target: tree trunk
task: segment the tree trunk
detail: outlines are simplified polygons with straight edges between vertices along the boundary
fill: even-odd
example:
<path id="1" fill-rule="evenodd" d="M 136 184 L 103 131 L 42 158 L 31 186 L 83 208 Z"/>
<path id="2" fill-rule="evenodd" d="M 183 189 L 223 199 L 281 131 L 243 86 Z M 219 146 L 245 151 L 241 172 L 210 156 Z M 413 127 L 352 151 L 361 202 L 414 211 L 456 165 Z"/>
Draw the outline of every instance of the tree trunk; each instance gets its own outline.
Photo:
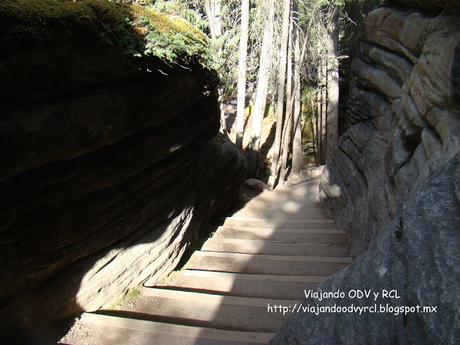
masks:
<path id="1" fill-rule="evenodd" d="M 282 160 L 280 176 L 279 184 L 285 184 L 286 177 L 289 169 L 288 162 L 290 150 L 289 149 L 292 137 L 292 127 L 293 124 L 292 111 L 290 115 L 286 117 L 285 125 L 286 129 L 283 136 L 283 143 Z"/>
<path id="2" fill-rule="evenodd" d="M 294 111 L 293 115 L 294 135 L 292 155 L 292 171 L 291 173 L 293 177 L 298 177 L 303 167 L 302 137 L 301 112 L 301 81 L 300 70 L 301 66 L 300 55 L 300 34 L 298 29 L 297 34 L 295 40 L 294 57 L 295 55 L 294 70 Z"/>
<path id="3" fill-rule="evenodd" d="M 242 149 L 244 132 L 246 92 L 246 82 L 247 60 L 248 37 L 249 25 L 249 0 L 242 0 L 241 11 L 241 33 L 239 49 L 238 76 L 238 85 L 237 106 L 236 129 L 236 144 L 239 149 Z"/>
<path id="4" fill-rule="evenodd" d="M 316 147 L 316 165 L 319 166 L 321 165 L 321 157 L 322 153 L 321 142 L 321 119 L 322 111 L 321 109 L 322 105 L 321 98 L 322 94 L 321 87 L 320 85 L 316 91 L 315 97 L 316 105 L 316 123 L 315 121 L 316 129 L 316 139 L 315 137 L 316 143 L 315 141 Z M 320 80 L 319 75 L 320 77 L 320 71 L 319 69 L 318 75 L 318 79 Z"/>
<path id="5" fill-rule="evenodd" d="M 327 145 L 326 156 L 329 156 L 332 150 L 336 147 L 338 140 L 339 95 L 339 69 L 338 71 L 339 63 L 337 58 L 338 56 L 338 16 L 337 9 L 334 9 L 332 16 L 331 22 L 328 29 L 327 46 L 328 50 L 327 69 Z"/>
<path id="6" fill-rule="evenodd" d="M 221 0 L 205 0 L 205 10 L 208 21 L 211 37 L 214 44 L 222 34 L 221 8 Z M 225 105 L 222 100 L 223 96 L 223 88 L 219 87 L 218 93 L 219 91 L 220 115 L 220 129 L 221 133 L 228 137 L 228 130 L 226 122 L 225 109 Z M 218 54 L 220 58 L 223 49 L 219 49 Z"/>
<path id="7" fill-rule="evenodd" d="M 283 116 L 285 92 L 287 49 L 288 45 L 291 7 L 291 0 L 284 0 L 282 31 L 280 52 L 280 56 L 277 86 L 276 120 L 276 128 L 275 137 L 273 145 L 273 153 L 271 167 L 271 175 L 269 179 L 269 186 L 273 187 L 278 176 L 278 170 L 277 170 L 280 153 L 280 149 L 283 126 Z"/>
<path id="8" fill-rule="evenodd" d="M 221 14 L 221 0 L 206 0 L 205 5 L 205 9 L 208 19 L 211 37 L 212 39 L 216 39 L 222 35 Z"/>
<path id="9" fill-rule="evenodd" d="M 248 149 L 248 172 L 249 176 L 256 177 L 257 175 L 259 156 L 260 144 L 260 140 L 262 129 L 262 124 L 265 111 L 270 72 L 272 43 L 273 37 L 273 26 L 275 7 L 274 0 L 270 0 L 268 4 L 269 6 L 268 16 L 266 18 L 264 26 L 264 33 L 261 50 L 257 84 L 256 97 L 253 116 L 252 119 L 252 132 Z"/>
<path id="10" fill-rule="evenodd" d="M 323 166 L 326 162 L 327 138 L 327 105 L 328 107 L 327 100 L 327 56 L 323 55 L 321 61 L 321 118 L 320 133 L 321 151 L 320 162 Z"/>
<path id="11" fill-rule="evenodd" d="M 312 135 L 312 140 L 314 152 L 315 158 L 314 156 L 315 161 L 315 165 L 317 163 L 316 154 L 317 146 L 317 142 L 316 137 L 317 139 L 316 128 L 316 95 L 312 95 L 314 96 L 310 98 L 310 104 L 311 110 L 309 114 L 308 120 L 308 124 L 310 127 L 310 131 Z M 305 122 L 304 126 L 308 125 Z"/>
<path id="12" fill-rule="evenodd" d="M 281 170 L 279 182 L 280 184 L 284 184 L 288 169 L 288 165 L 289 151 L 291 141 L 292 133 L 292 121 L 293 123 L 292 114 L 293 103 L 292 90 L 292 39 L 292 29 L 293 25 L 292 20 L 290 26 L 290 31 L 288 49 L 287 64 L 286 105 L 285 123 L 284 124 L 282 143 L 282 151 Z"/>

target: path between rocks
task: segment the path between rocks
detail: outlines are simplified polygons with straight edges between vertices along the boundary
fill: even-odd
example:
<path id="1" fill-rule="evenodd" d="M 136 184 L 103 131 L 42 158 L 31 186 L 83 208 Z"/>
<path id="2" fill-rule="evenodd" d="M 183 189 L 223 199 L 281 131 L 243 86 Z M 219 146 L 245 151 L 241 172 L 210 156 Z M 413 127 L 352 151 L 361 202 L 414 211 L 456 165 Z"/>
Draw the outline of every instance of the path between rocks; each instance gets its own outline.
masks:
<path id="1" fill-rule="evenodd" d="M 329 276 L 351 263 L 349 241 L 346 232 L 336 229 L 334 222 L 326 216 L 318 201 L 319 178 L 314 178 L 307 182 L 280 190 L 264 192 L 252 200 L 242 209 L 224 222 L 204 244 L 200 250 L 195 251 L 183 269 L 173 274 L 164 283 L 155 285 L 147 281 L 140 290 L 139 296 L 125 302 L 120 308 L 92 313 L 84 313 L 61 342 L 74 345 L 156 345 L 267 344 L 285 321 L 295 314 L 291 312 L 304 298 L 304 290 L 314 289 Z M 282 306 L 290 311 L 284 315 L 276 306 Z"/>

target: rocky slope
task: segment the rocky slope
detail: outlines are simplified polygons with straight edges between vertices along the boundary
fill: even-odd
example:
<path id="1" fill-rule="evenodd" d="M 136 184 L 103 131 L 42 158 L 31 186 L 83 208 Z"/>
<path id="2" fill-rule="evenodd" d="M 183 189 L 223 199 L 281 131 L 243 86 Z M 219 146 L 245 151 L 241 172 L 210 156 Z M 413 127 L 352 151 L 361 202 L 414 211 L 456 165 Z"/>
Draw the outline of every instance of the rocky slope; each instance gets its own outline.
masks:
<path id="1" fill-rule="evenodd" d="M 170 65 L 152 57 L 129 59 L 120 45 L 103 43 L 91 32 L 81 36 L 81 27 L 67 17 L 63 33 L 56 29 L 61 14 L 53 13 L 52 22 L 40 21 L 50 26 L 49 36 L 36 37 L 27 31 L 16 12 L 6 19 L 2 8 L 2 32 L 0 59 L 0 97 L 2 104 L 0 123 L 0 252 L 1 259 L 0 319 L 34 330 L 49 327 L 51 321 L 75 315 L 82 310 L 95 310 L 114 302 L 129 289 L 147 280 L 161 279 L 172 270 L 215 213 L 228 206 L 245 175 L 245 163 L 233 145 L 216 137 L 219 126 L 219 108 L 217 103 L 215 74 L 191 59 Z M 81 1 L 100 20 L 106 20 L 93 6 L 97 1 Z M 22 33 L 13 41 L 7 38 L 18 32 Z"/>
<path id="2" fill-rule="evenodd" d="M 338 147 L 329 159 L 322 183 L 323 200 L 334 216 L 339 226 L 351 232 L 353 254 L 358 257 L 355 263 L 332 278 L 320 287 L 324 291 L 342 290 L 346 295 L 350 289 L 367 289 L 375 292 L 396 289 L 400 298 L 333 299 L 323 301 L 307 300 L 310 305 L 371 306 L 435 306 L 437 313 L 365 313 L 359 317 L 358 312 L 319 314 L 303 313 L 284 327 L 272 344 L 456 344 L 460 333 L 458 319 L 460 312 L 460 114 L 460 20 L 451 1 L 429 1 L 391 1 L 369 14 L 366 36 L 360 46 L 360 51 L 352 66 L 353 80 L 350 91 L 349 108 L 346 118 L 346 131 L 340 138 Z M 452 7 L 441 13 L 444 4 Z"/>

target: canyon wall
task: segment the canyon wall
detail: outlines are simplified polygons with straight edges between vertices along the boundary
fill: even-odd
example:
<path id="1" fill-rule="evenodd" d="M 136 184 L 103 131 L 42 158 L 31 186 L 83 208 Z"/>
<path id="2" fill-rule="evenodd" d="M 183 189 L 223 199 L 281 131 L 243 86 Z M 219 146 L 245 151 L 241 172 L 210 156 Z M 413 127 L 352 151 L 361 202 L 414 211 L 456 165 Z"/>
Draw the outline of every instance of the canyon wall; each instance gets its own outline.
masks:
<path id="1" fill-rule="evenodd" d="M 197 62 L 166 63 L 154 58 L 128 58 L 117 45 L 102 44 L 98 39 L 67 27 L 64 36 L 30 38 L 9 42 L 1 41 L 0 58 L 0 157 L 0 254 L 1 258 L 0 319 L 36 330 L 49 327 L 51 321 L 73 316 L 84 310 L 96 310 L 116 301 L 129 289 L 148 279 L 161 279 L 175 268 L 187 248 L 195 243 L 212 216 L 228 207 L 245 176 L 245 161 L 233 145 L 217 135 L 219 127 L 219 107 L 217 101 L 217 79 L 214 73 Z M 8 37 L 8 32 L 2 32 L 3 38 Z"/>
<path id="2" fill-rule="evenodd" d="M 342 291 L 347 295 L 349 290 L 358 289 L 379 292 L 383 290 L 397 290 L 399 298 L 366 298 L 360 299 L 336 298 L 320 301 L 310 298 L 303 305 L 370 307 L 374 305 L 395 308 L 406 306 L 434 306 L 436 312 L 368 312 L 327 313 L 316 315 L 310 312 L 301 313 L 284 327 L 272 344 L 379 344 L 456 344 L 460 336 L 460 253 L 460 18 L 454 1 L 414 1 L 389 1 L 369 14 L 365 36 L 360 45 L 358 57 L 353 61 L 348 111 L 344 116 L 346 130 L 340 138 L 337 147 L 328 160 L 321 184 L 322 199 L 340 227 L 350 231 L 355 262 L 320 286 L 321 291 Z"/>

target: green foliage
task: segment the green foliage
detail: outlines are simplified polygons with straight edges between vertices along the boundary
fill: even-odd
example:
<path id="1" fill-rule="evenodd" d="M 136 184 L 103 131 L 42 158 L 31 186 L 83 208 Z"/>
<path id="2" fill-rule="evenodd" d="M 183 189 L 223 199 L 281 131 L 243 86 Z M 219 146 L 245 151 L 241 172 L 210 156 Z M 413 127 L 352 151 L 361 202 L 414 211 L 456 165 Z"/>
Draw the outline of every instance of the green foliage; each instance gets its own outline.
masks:
<path id="1" fill-rule="evenodd" d="M 221 81 L 221 95 L 226 99 L 230 98 L 234 94 L 236 86 L 237 67 L 238 57 L 239 35 L 240 0 L 221 0 L 222 9 L 221 17 L 222 35 L 214 39 L 206 39 L 206 50 L 202 51 L 206 66 L 217 71 Z M 200 0 L 157 0 L 152 4 L 151 8 L 156 11 L 176 18 L 180 17 L 185 19 L 201 30 L 209 32 L 209 22 L 205 14 L 204 1 Z M 193 49 L 196 47 L 192 45 L 188 49 Z"/>
<path id="2" fill-rule="evenodd" d="M 125 295 L 116 300 L 108 306 L 109 311 L 110 310 L 116 310 L 121 308 L 128 303 L 132 302 L 139 298 L 141 296 L 141 292 L 140 287 L 135 287 L 131 289 L 125 294 Z"/>
<path id="3" fill-rule="evenodd" d="M 170 15 L 179 16 L 187 20 L 194 26 L 203 31 L 207 29 L 208 23 L 203 13 L 192 3 L 185 1 L 172 1 L 158 0 L 153 2 L 151 8 L 156 11 Z"/>
<path id="4" fill-rule="evenodd" d="M 0 46 L 17 46 L 66 39 L 91 41 L 120 46 L 126 54 L 133 56 L 155 56 L 170 62 L 181 61 L 191 58 L 199 58 L 204 61 L 208 44 L 206 36 L 189 22 L 182 18 L 157 12 L 150 8 L 134 4 L 126 4 L 121 1 L 97 0 L 82 0 L 78 1 L 62 0 L 1 0 L 0 5 L 0 30 L 3 34 L 0 38 Z M 146 0 L 141 2 L 147 4 L 151 2 Z"/>
<path id="5" fill-rule="evenodd" d="M 57 36 L 97 34 L 113 29 L 123 22 L 129 14 L 126 8 L 112 4 L 106 1 L 96 0 L 92 0 L 80 1 L 75 3 L 68 1 L 44 0 L 2 0 L 0 3 L 0 27 L 2 34 L 2 40 L 46 40 Z"/>
<path id="6" fill-rule="evenodd" d="M 126 298 L 130 300 L 134 300 L 140 297 L 141 293 L 140 288 L 138 287 L 132 289 L 127 293 Z"/>
<path id="7" fill-rule="evenodd" d="M 238 71 L 237 66 L 238 62 L 239 36 L 239 32 L 238 34 L 232 31 L 225 31 L 223 35 L 211 42 L 210 51 L 212 55 L 212 59 L 209 60 L 211 69 L 218 71 L 221 82 L 221 89 L 224 99 L 228 99 L 232 97 L 236 91 L 236 83 Z"/>
<path id="8" fill-rule="evenodd" d="M 157 12 L 152 9 L 139 6 L 133 5 L 133 11 L 134 15 L 133 26 L 139 34 L 143 35 L 145 40 L 144 51 L 135 53 L 138 55 L 152 55 L 168 61 L 172 62 L 180 58 L 201 56 L 202 57 L 206 56 L 207 39 L 205 35 L 186 20 L 180 17 Z"/>

